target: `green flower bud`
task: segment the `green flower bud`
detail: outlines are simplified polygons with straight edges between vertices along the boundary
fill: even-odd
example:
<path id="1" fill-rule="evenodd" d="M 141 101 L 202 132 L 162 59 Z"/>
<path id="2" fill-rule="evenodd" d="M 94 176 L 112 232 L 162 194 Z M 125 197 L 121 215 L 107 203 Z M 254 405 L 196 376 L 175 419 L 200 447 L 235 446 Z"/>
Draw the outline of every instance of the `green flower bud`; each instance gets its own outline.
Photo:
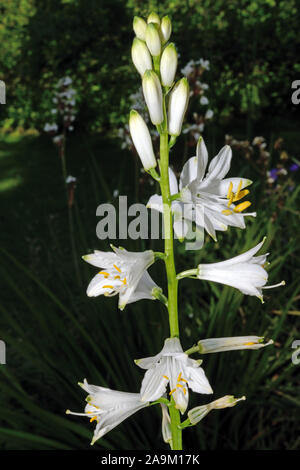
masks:
<path id="1" fill-rule="evenodd" d="M 160 19 L 157 13 L 153 12 L 151 12 L 147 19 L 147 23 L 149 24 L 150 23 L 157 23 L 155 24 L 160 25 Z"/>
<path id="2" fill-rule="evenodd" d="M 161 84 L 159 79 L 156 73 L 152 70 L 147 70 L 144 75 L 142 82 L 143 91 L 145 99 L 149 112 L 151 121 L 155 125 L 161 124 L 164 118 L 163 113 L 163 101 Z"/>

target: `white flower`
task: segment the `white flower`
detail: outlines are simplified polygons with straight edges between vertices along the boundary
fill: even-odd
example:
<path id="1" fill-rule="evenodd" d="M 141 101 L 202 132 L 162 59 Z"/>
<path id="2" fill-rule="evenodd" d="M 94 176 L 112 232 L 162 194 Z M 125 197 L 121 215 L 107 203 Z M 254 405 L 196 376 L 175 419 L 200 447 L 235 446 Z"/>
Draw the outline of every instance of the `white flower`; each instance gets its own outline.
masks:
<path id="1" fill-rule="evenodd" d="M 171 87 L 174 81 L 177 67 L 177 54 L 176 49 L 173 43 L 171 43 L 163 51 L 160 63 L 160 69 L 162 85 L 165 86 Z"/>
<path id="2" fill-rule="evenodd" d="M 65 184 L 74 183 L 77 181 L 77 178 L 72 176 L 73 175 L 69 175 L 69 177 L 68 175 L 65 181 L 67 183 Z"/>
<path id="3" fill-rule="evenodd" d="M 161 84 L 159 79 L 156 73 L 152 70 L 147 70 L 143 76 L 142 82 L 142 86 L 145 100 L 149 111 L 151 121 L 155 125 L 161 124 L 164 119 L 163 110 L 163 100 Z"/>
<path id="4" fill-rule="evenodd" d="M 205 119 L 212 119 L 212 118 L 214 114 L 213 110 L 209 109 L 208 109 L 205 114 Z"/>
<path id="5" fill-rule="evenodd" d="M 56 132 L 58 129 L 58 127 L 56 123 L 51 123 L 53 124 L 46 123 L 44 127 L 44 131 L 47 132 Z"/>
<path id="6" fill-rule="evenodd" d="M 154 262 L 154 253 L 150 250 L 143 252 L 128 252 L 127 250 L 118 248 L 112 246 L 114 252 L 104 252 L 95 250 L 93 254 L 83 256 L 83 259 L 92 265 L 103 269 L 92 279 L 87 289 L 87 295 L 91 297 L 102 295 L 109 296 L 113 296 L 119 294 L 119 307 L 122 311 L 127 303 L 131 303 L 141 299 L 153 299 L 152 294 L 152 289 L 158 287 L 148 274 L 147 270 Z"/>
<path id="7" fill-rule="evenodd" d="M 178 338 L 169 338 L 165 340 L 164 346 L 161 352 L 153 357 L 141 359 L 135 361 L 138 366 L 144 369 L 148 369 L 143 379 L 140 393 L 142 401 L 154 401 L 160 398 L 165 393 L 168 383 L 170 388 L 169 395 L 173 397 L 177 408 L 184 414 L 188 404 L 188 387 L 196 392 L 204 394 L 209 394 L 213 392 L 203 370 L 200 366 L 198 361 L 191 359 L 183 351 L 180 342 Z"/>
<path id="8" fill-rule="evenodd" d="M 208 105 L 209 101 L 207 97 L 205 96 L 201 96 L 200 100 L 200 104 L 203 105 Z"/>
<path id="9" fill-rule="evenodd" d="M 188 411 L 188 417 L 192 425 L 194 425 L 201 421 L 212 409 L 221 409 L 235 406 L 237 402 L 247 399 L 245 396 L 237 399 L 231 395 L 227 395 L 208 404 L 196 407 Z"/>
<path id="10" fill-rule="evenodd" d="M 247 201 L 237 204 L 233 204 L 249 193 L 246 187 L 252 183 L 249 179 L 233 177 L 224 179 L 230 168 L 232 155 L 231 148 L 227 145 L 211 160 L 206 176 L 204 177 L 207 165 L 208 155 L 204 140 L 200 138 L 197 145 L 197 156 L 190 158 L 185 164 L 180 176 L 179 189 L 174 172 L 169 168 L 170 190 L 173 196 L 180 190 L 178 197 L 172 204 L 172 211 L 174 215 L 174 229 L 178 238 L 182 239 L 187 234 L 189 223 L 194 222 L 200 229 L 204 229 L 216 241 L 216 230 L 226 231 L 229 225 L 245 229 L 244 217 L 248 215 L 256 216 L 256 213 L 240 213 L 245 209 L 250 206 L 251 202 Z M 162 196 L 153 195 L 148 202 L 147 207 L 163 212 Z"/>
<path id="11" fill-rule="evenodd" d="M 156 160 L 153 149 L 151 137 L 147 126 L 145 122 L 138 112 L 133 109 L 130 113 L 129 126 L 130 132 L 134 145 L 139 156 L 141 160 L 145 170 L 147 171 L 155 167 L 157 163 Z"/>
<path id="12" fill-rule="evenodd" d="M 77 413 L 67 410 L 65 413 L 80 416 L 85 416 L 89 418 L 91 422 L 96 421 L 97 423 L 91 445 L 93 445 L 97 440 L 110 431 L 130 416 L 139 410 L 149 405 L 147 402 L 142 402 L 138 393 L 130 393 L 117 391 L 102 387 L 93 385 L 87 383 L 86 379 L 84 379 L 84 383 L 79 385 L 89 394 L 86 400 L 88 403 L 85 408 L 84 413 Z"/>
<path id="13" fill-rule="evenodd" d="M 268 254 L 268 253 L 258 256 L 254 256 L 259 250 L 263 244 L 265 239 L 263 241 L 251 249 L 240 255 L 222 262 L 207 264 L 199 264 L 197 271 L 197 277 L 203 280 L 207 280 L 231 286 L 236 288 L 244 294 L 259 297 L 263 302 L 262 289 L 271 288 L 286 284 L 283 281 L 278 284 L 270 286 L 265 286 L 268 279 L 268 273 L 264 268 Z"/>
<path id="14" fill-rule="evenodd" d="M 189 96 L 189 87 L 188 82 L 186 78 L 183 78 L 179 81 L 178 81 L 172 90 L 169 98 L 168 113 L 168 130 L 170 135 L 178 136 L 181 132 L 182 125 L 185 113 L 187 108 Z"/>
<path id="15" fill-rule="evenodd" d="M 136 37 L 133 41 L 131 52 L 132 60 L 137 70 L 140 74 L 142 77 L 146 70 L 151 69 L 152 69 L 152 59 L 149 51 L 144 41 L 141 40 L 137 38 Z"/>
<path id="16" fill-rule="evenodd" d="M 272 339 L 266 343 L 264 343 L 264 337 L 252 336 L 238 336 L 236 337 L 211 338 L 198 341 L 199 353 L 202 354 L 221 352 L 227 351 L 249 349 L 259 349 L 274 343 Z"/>

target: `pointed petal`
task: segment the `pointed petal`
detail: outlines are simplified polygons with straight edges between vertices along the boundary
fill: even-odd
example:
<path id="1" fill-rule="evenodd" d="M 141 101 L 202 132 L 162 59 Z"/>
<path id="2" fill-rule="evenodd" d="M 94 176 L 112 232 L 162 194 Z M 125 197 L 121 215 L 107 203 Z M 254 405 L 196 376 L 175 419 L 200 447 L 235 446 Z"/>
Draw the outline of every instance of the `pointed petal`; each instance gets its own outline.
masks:
<path id="1" fill-rule="evenodd" d="M 206 169 L 208 160 L 208 152 L 204 141 L 202 137 L 200 137 L 198 141 L 196 153 L 198 159 L 197 180 L 200 182 L 203 178 L 205 174 Z"/>
<path id="2" fill-rule="evenodd" d="M 161 363 L 147 370 L 143 379 L 140 392 L 142 402 L 143 401 L 154 401 L 162 397 L 166 390 L 167 385 L 169 381 L 166 377 L 167 377 L 166 372 L 167 372 L 166 367 L 166 362 L 162 359 Z"/>
<path id="3" fill-rule="evenodd" d="M 222 180 L 228 172 L 230 168 L 232 153 L 231 148 L 227 145 L 222 148 L 217 156 L 213 158 L 209 166 L 207 175 L 204 181 L 207 183 L 217 179 Z"/>
<path id="4" fill-rule="evenodd" d="M 183 188 L 187 186 L 194 180 L 197 178 L 197 173 L 198 161 L 196 156 L 192 157 L 184 164 L 180 177 L 179 189 L 181 190 Z"/>

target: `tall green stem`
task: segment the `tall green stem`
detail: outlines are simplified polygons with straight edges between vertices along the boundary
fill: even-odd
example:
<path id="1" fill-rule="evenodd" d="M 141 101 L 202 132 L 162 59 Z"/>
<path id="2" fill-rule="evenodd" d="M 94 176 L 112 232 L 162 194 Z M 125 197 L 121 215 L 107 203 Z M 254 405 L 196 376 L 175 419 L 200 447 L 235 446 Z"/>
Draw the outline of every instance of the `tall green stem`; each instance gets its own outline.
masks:
<path id="1" fill-rule="evenodd" d="M 164 206 L 163 211 L 165 246 L 165 262 L 168 284 L 168 305 L 170 332 L 170 337 L 179 337 L 178 310 L 178 281 L 176 277 L 174 254 L 173 226 L 171 208 L 171 199 L 169 179 L 169 152 L 168 137 L 167 120 L 164 100 L 164 121 L 161 127 L 162 131 L 160 135 L 160 167 L 161 175 L 160 182 L 163 204 Z M 172 400 L 173 406 L 170 407 L 170 412 L 172 439 L 172 450 L 182 450 L 182 431 L 177 427 L 180 423 L 180 416 L 179 411 L 175 408 L 173 398 Z"/>

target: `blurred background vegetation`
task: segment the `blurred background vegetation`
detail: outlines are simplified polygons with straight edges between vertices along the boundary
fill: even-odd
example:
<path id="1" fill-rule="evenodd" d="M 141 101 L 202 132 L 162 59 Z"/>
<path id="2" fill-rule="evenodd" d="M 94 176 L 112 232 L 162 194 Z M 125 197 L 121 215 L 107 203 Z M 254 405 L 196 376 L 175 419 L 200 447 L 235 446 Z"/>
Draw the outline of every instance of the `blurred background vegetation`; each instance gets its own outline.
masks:
<path id="1" fill-rule="evenodd" d="M 137 392 L 142 376 L 132 359 L 157 354 L 169 332 L 166 311 L 156 302 L 140 301 L 121 312 L 117 310 L 117 299 L 87 298 L 84 290 L 95 271 L 79 258 L 93 249 L 109 250 L 109 241 L 96 238 L 96 207 L 105 201 L 118 205 L 117 194 L 128 195 L 128 204 L 146 202 L 155 189 L 141 171 L 138 159 L 124 143 L 124 130 L 132 102 L 131 96 L 140 87 L 140 79 L 131 62 L 132 20 L 134 15 L 147 16 L 152 10 L 171 17 L 173 26 L 172 40 L 180 53 L 178 72 L 191 60 L 202 58 L 211 62 L 204 79 L 210 85 L 206 93 L 213 116 L 202 132 L 212 157 L 225 142 L 232 144 L 234 157 L 231 174 L 252 178 L 252 206 L 258 214 L 256 219 L 248 221 L 246 230 L 232 229 L 218 236 L 217 244 L 208 238 L 202 251 L 185 253 L 183 245 L 176 243 L 178 271 L 200 261 L 213 262 L 233 256 L 255 245 L 266 235 L 264 250 L 270 251 L 270 284 L 286 279 L 286 287 L 267 292 L 263 306 L 256 298 L 245 297 L 231 288 L 204 282 L 182 281 L 179 296 L 183 348 L 188 348 L 200 338 L 257 334 L 272 338 L 276 344 L 263 350 L 227 352 L 204 357 L 203 366 L 214 390 L 214 399 L 226 394 L 247 395 L 247 401 L 232 409 L 212 412 L 201 424 L 184 432 L 185 447 L 195 449 L 299 449 L 299 367 L 291 362 L 293 340 L 299 339 L 299 167 L 299 107 L 291 103 L 291 82 L 300 77 L 299 1 L 295 0 L 163 0 L 159 1 L 123 0 L 0 0 L 0 79 L 6 83 L 7 103 L 0 106 L 1 280 L 0 337 L 7 345 L 7 365 L 0 365 L 0 449 L 88 449 L 93 426 L 85 418 L 64 416 L 65 410 L 82 411 L 85 395 L 76 383 L 85 377 L 92 383 L 130 392 Z M 94 448 L 125 449 L 163 449 L 160 411 L 154 407 L 140 412 L 100 440 Z M 44 131 L 45 125 L 53 122 L 53 98 L 58 80 L 70 76 L 76 95 L 76 117 L 71 126 L 58 125 L 65 145 L 52 144 L 53 135 Z M 194 154 L 194 141 L 187 133 L 180 137 L 171 155 L 172 166 L 179 172 L 185 159 Z M 123 240 L 119 242 L 130 250 L 161 249 L 161 241 Z M 166 286 L 158 263 L 149 270 L 159 285 Z M 205 403 L 208 397 L 192 396 L 191 405 Z M 201 106 L 194 96 L 191 111 L 201 113 Z M 64 185 L 65 175 L 73 175 L 78 180 Z"/>

